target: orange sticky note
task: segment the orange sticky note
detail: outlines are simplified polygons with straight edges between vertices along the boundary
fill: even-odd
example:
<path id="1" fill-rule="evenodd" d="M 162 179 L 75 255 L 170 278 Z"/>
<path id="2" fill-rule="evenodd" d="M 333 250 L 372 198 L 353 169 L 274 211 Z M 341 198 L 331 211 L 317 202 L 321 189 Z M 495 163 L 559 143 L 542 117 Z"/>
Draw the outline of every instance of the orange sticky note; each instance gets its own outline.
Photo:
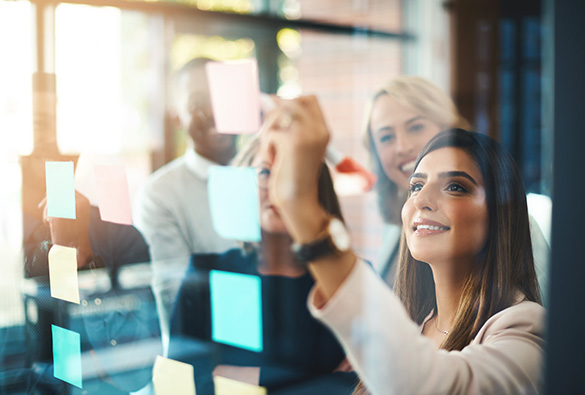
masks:
<path id="1" fill-rule="evenodd" d="M 215 395 L 231 395 L 235 394 L 242 395 L 266 395 L 267 393 L 266 388 L 246 383 L 241 382 L 223 377 L 219 376 L 214 376 Z"/>
<path id="2" fill-rule="evenodd" d="M 48 256 L 50 284 L 50 289 L 52 297 L 78 304 L 80 303 L 77 268 L 77 252 L 75 248 L 53 245 L 50 250 Z"/>
<path id="3" fill-rule="evenodd" d="M 95 174 L 98 193 L 100 216 L 103 221 L 111 222 L 121 224 L 132 225 L 132 214 L 128 184 L 125 167 L 116 165 L 95 165 Z"/>
<path id="4" fill-rule="evenodd" d="M 216 129 L 219 133 L 234 134 L 252 134 L 258 132 L 261 124 L 261 105 L 257 62 L 254 58 L 236 61 L 222 62 L 207 62 L 206 68 Z"/>
<path id="5" fill-rule="evenodd" d="M 192 365 L 159 356 L 157 356 L 153 369 L 153 380 L 154 390 L 156 395 L 174 395 L 178 394 L 185 395 L 195 395 L 194 370 Z"/>

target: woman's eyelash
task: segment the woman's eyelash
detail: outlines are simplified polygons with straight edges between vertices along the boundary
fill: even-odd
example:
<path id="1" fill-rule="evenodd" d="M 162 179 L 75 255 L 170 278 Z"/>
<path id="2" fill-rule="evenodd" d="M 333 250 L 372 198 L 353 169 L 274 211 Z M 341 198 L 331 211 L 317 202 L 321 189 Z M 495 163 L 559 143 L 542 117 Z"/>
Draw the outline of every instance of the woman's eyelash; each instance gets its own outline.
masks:
<path id="1" fill-rule="evenodd" d="M 409 128 L 410 131 L 419 131 L 423 129 L 424 127 L 424 125 L 422 124 L 413 124 L 415 125 L 411 125 Z"/>
<path id="2" fill-rule="evenodd" d="M 420 183 L 413 183 L 409 185 L 409 193 L 417 192 L 418 191 L 422 188 L 422 184 Z"/>
<path id="3" fill-rule="evenodd" d="M 457 183 L 451 183 L 445 188 L 449 191 L 454 192 L 468 192 L 467 188 L 463 187 L 461 184 Z"/>
<path id="4" fill-rule="evenodd" d="M 385 142 L 392 140 L 394 136 L 392 135 L 386 134 L 388 135 L 384 135 L 380 137 L 380 142 L 384 143 Z"/>

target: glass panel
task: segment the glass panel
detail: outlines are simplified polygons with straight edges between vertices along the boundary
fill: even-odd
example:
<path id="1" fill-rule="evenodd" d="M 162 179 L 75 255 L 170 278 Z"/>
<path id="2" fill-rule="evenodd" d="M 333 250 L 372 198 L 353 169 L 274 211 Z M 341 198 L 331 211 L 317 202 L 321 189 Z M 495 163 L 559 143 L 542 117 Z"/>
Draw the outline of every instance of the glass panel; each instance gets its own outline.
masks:
<path id="1" fill-rule="evenodd" d="M 160 19 L 140 13 L 124 11 L 114 8 L 62 4 L 56 8 L 56 63 L 58 104 L 57 113 L 57 130 L 59 150 L 63 153 L 79 153 L 80 157 L 76 172 L 76 187 L 89 198 L 92 203 L 97 204 L 96 188 L 92 181 L 93 167 L 96 163 L 126 164 L 129 174 L 131 198 L 152 167 L 150 149 L 162 147 L 163 139 L 164 96 L 160 95 L 164 88 L 156 58 L 162 46 Z"/>
<path id="2" fill-rule="evenodd" d="M 0 5 L 0 55 L 5 61 L 0 62 L 0 147 L 1 153 L 15 153 L 26 154 L 31 152 L 33 143 L 32 124 L 32 92 L 33 52 L 31 48 L 33 29 L 31 15 L 31 5 L 26 2 L 10 2 L 2 1 Z"/>
<path id="3" fill-rule="evenodd" d="M 518 188 L 508 156 L 501 155 L 497 164 L 475 159 L 463 151 L 438 148 L 422 160 L 447 152 L 410 181 L 419 151 L 442 129 L 465 124 L 446 95 L 413 78 L 398 86 L 387 83 L 412 70 L 440 79 L 433 82 L 467 104 L 467 117 L 481 132 L 465 134 L 476 140 L 492 134 L 516 157 L 530 192 L 543 192 L 541 127 L 541 25 L 538 18 L 478 18 L 468 26 L 472 62 L 459 64 L 443 40 L 450 35 L 446 9 L 435 27 L 424 26 L 440 7 L 415 4 L 409 12 L 416 41 L 276 28 L 247 16 L 158 14 L 84 5 L 61 4 L 56 7 L 55 32 L 58 154 L 37 157 L 37 178 L 20 182 L 33 146 L 31 97 L 31 5 L 25 2 L 0 2 L 0 54 L 15 61 L 0 63 L 0 173 L 4 181 L 0 197 L 0 394 L 151 394 L 164 385 L 196 386 L 198 394 L 211 394 L 222 385 L 262 385 L 271 393 L 352 393 L 359 379 L 345 356 L 352 351 L 367 384 L 382 392 L 404 377 L 418 377 L 404 386 L 430 382 L 427 392 L 447 392 L 468 374 L 416 376 L 425 362 L 434 369 L 436 348 L 464 349 L 479 329 L 468 322 L 488 318 L 493 309 L 476 318 L 476 299 L 488 304 L 493 295 L 509 292 L 494 308 L 507 308 L 518 295 L 495 277 L 484 283 L 491 272 L 510 273 L 521 264 L 528 284 L 516 283 L 530 300 L 538 299 L 529 251 L 532 246 L 537 260 L 548 255 L 551 201 L 547 196 L 529 194 L 530 220 L 524 210 L 510 211 L 488 188 Z M 345 325 L 332 328 L 355 348 L 344 350 L 332 332 L 313 317 L 306 306 L 320 262 L 310 268 L 293 251 L 292 238 L 278 203 L 270 200 L 276 144 L 265 149 L 267 134 L 244 136 L 218 134 L 205 69 L 207 60 L 239 60 L 256 59 L 261 90 L 281 97 L 261 96 L 263 109 L 254 120 L 273 121 L 275 139 L 289 137 L 301 111 L 284 100 L 315 94 L 332 137 L 319 178 L 319 204 L 332 216 L 344 216 L 352 247 L 363 271 L 326 296 L 323 282 L 311 304 Z M 394 31 L 403 29 L 403 1 L 230 1 L 196 0 L 184 3 L 206 10 L 272 15 Z M 445 318 L 439 278 L 469 285 L 449 295 L 471 314 L 467 323 L 454 316 Z M 520 355 L 481 354 L 482 345 L 503 335 L 482 337 L 492 329 L 486 324 L 469 353 L 458 353 L 456 358 L 495 358 L 491 366 L 502 366 Z M 392 287 L 398 263 L 424 272 L 402 280 L 397 300 L 369 266 Z M 253 230 L 245 241 L 225 237 L 213 219 L 218 207 L 228 227 Z M 53 197 L 64 189 L 61 203 L 75 196 L 74 218 L 61 218 L 53 212 Z M 232 94 L 244 92 L 247 73 L 234 78 Z M 542 285 L 546 287 L 546 259 L 535 266 Z M 536 345 L 522 365 L 539 361 L 540 340 Z M 333 280 L 345 263 L 331 254 Z M 340 221 L 332 221 L 332 234 L 346 240 Z M 534 320 L 543 311 L 533 304 L 525 320 Z M 486 388 L 507 378 L 489 374 Z M 412 237 L 399 256 L 401 233 Z M 398 327 L 409 340 L 386 335 Z M 515 327 L 509 341 L 513 343 L 523 330 Z M 524 344 L 541 338 L 540 333 L 527 335 Z M 515 204 L 523 205 L 524 193 L 515 193 Z M 315 305 L 324 296 L 336 298 L 321 306 Z M 502 222 L 491 222 L 495 205 Z M 219 174 L 230 180 L 216 189 Z M 406 300 L 411 319 L 406 316 L 400 303 Z M 34 183 L 39 196 L 25 192 Z M 435 186 L 434 193 L 425 197 L 421 192 Z M 184 363 L 171 365 L 162 355 Z M 281 103 L 284 114 L 270 111 Z M 401 363 L 422 356 L 417 364 Z M 401 224 L 404 201 L 407 221 Z M 416 308 L 420 293 L 427 299 Z M 402 356 L 395 371 L 395 353 Z M 52 169 L 67 170 L 50 177 Z M 502 262 L 514 267 L 492 268 Z M 420 332 L 436 343 L 424 342 Z M 497 172 L 495 182 L 484 181 Z M 340 163 L 353 167 L 348 174 Z M 246 104 L 257 102 L 251 94 Z M 424 67 L 412 64 L 425 59 Z"/>

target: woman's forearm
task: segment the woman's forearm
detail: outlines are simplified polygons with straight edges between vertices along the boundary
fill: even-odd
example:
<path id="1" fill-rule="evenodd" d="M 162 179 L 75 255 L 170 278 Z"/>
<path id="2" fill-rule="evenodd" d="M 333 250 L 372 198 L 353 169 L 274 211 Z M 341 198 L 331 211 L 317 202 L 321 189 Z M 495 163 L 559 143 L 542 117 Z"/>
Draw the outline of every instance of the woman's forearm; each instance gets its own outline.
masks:
<path id="1" fill-rule="evenodd" d="M 292 203 L 285 205 L 286 209 L 283 215 L 293 238 L 297 243 L 304 244 L 314 241 L 323 231 L 330 217 L 317 201 L 296 201 Z M 356 258 L 353 252 L 350 250 L 337 255 L 328 255 L 309 263 L 309 270 L 321 291 L 324 298 L 324 303 L 331 298 L 350 273 L 356 263 Z"/>

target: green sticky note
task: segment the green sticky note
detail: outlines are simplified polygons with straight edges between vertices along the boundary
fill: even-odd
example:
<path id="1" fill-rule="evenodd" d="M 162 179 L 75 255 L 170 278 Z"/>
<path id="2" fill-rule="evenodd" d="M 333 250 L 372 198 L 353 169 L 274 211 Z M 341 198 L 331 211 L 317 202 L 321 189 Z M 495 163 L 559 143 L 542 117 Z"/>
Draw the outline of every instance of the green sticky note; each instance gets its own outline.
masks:
<path id="1" fill-rule="evenodd" d="M 77 333 L 52 324 L 52 338 L 54 373 L 54 377 L 76 386 L 82 389 L 81 349 L 79 333 Z"/>
<path id="2" fill-rule="evenodd" d="M 210 273 L 211 308 L 212 318 L 212 340 L 257 352 L 263 351 L 262 328 L 261 280 L 258 276 L 213 270 Z"/>
<path id="3" fill-rule="evenodd" d="M 48 216 L 72 219 L 76 219 L 75 206 L 75 195 L 73 162 L 45 162 L 46 180 L 46 192 Z"/>
<path id="4" fill-rule="evenodd" d="M 209 182 L 208 191 L 212 221 L 215 229 L 219 235 L 227 239 L 243 241 L 257 242 L 261 240 L 260 222 L 259 193 L 255 169 L 247 167 L 213 166 L 209 168 Z"/>

